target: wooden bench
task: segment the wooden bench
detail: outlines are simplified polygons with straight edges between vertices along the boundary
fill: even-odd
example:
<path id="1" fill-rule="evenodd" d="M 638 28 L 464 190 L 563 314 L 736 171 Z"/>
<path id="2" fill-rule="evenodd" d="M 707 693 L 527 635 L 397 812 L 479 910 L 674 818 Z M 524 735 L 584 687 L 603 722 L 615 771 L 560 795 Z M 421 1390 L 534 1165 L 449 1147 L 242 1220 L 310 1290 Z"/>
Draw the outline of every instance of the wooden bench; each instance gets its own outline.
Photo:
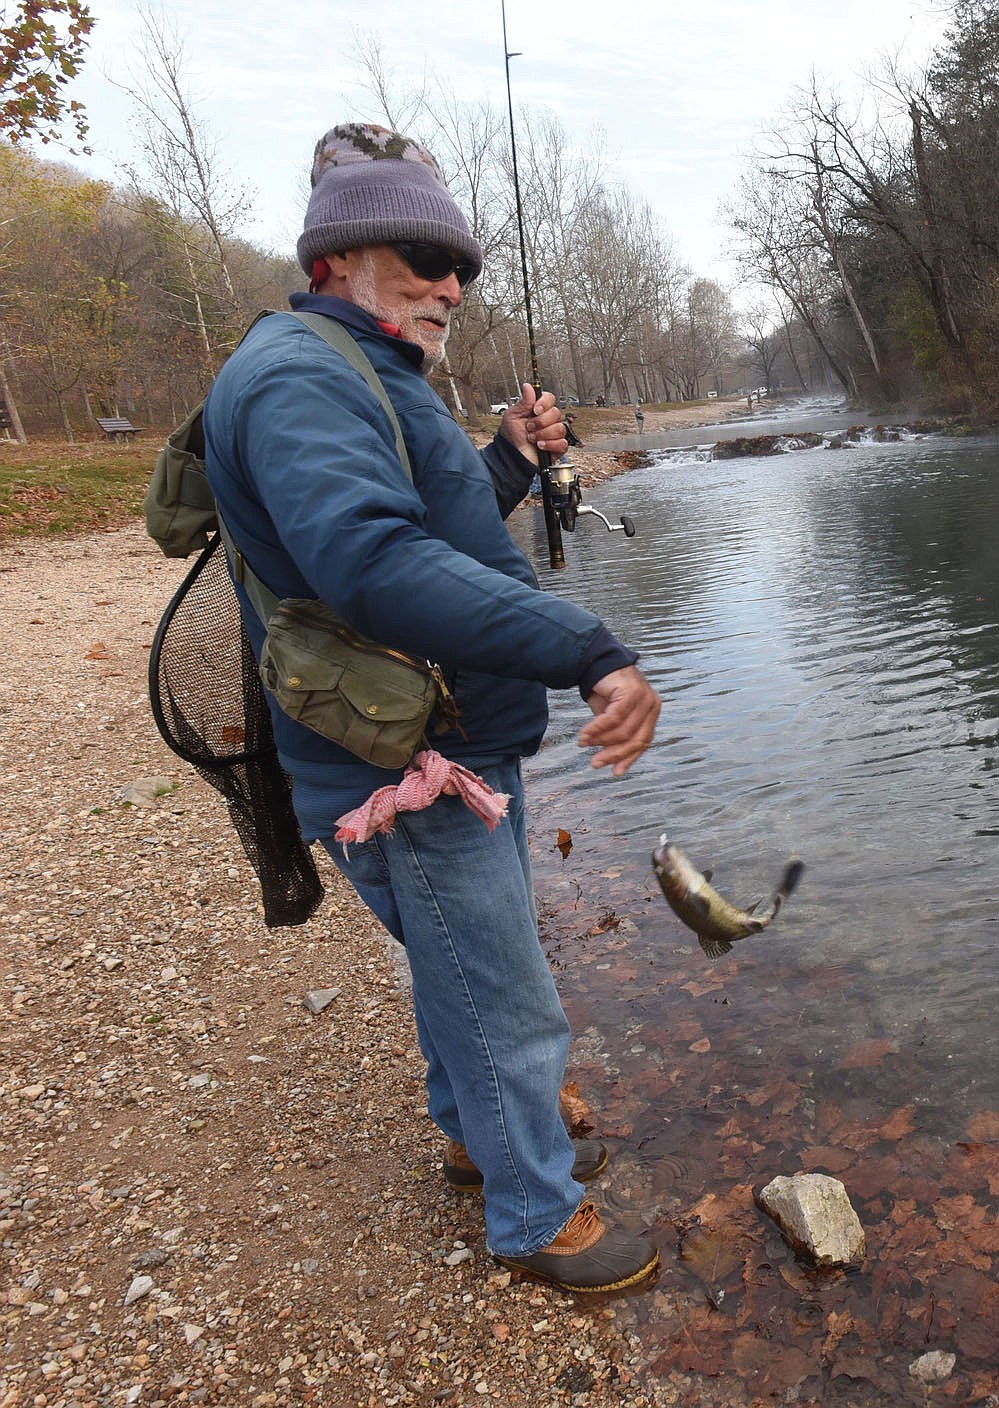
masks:
<path id="1" fill-rule="evenodd" d="M 131 437 L 139 432 L 139 428 L 133 426 L 127 418 L 117 417 L 95 417 L 96 422 L 108 439 L 120 443 L 129 443 Z"/>

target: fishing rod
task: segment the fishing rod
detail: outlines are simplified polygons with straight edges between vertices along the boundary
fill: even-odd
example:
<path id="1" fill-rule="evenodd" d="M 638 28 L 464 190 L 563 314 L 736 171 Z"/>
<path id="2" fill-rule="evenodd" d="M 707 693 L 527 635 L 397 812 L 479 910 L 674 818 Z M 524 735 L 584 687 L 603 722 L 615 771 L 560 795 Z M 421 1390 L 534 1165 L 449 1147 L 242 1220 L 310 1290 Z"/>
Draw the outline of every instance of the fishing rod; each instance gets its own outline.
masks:
<path id="1" fill-rule="evenodd" d="M 582 483 L 570 462 L 563 460 L 553 465 L 550 452 L 538 450 L 538 468 L 551 569 L 565 568 L 562 531 L 574 532 L 578 516 L 589 514 L 598 517 L 609 531 L 622 530 L 627 538 L 635 535 L 635 526 L 630 516 L 622 515 L 619 524 L 611 524 L 605 516 L 593 507 L 582 503 Z M 533 322 L 522 200 L 519 180 L 510 72 L 510 59 L 519 56 L 519 51 L 511 52 L 508 47 L 505 0 L 501 0 L 501 6 L 512 169 L 520 249 L 525 311 L 532 383 L 537 397 L 542 392 Z"/>

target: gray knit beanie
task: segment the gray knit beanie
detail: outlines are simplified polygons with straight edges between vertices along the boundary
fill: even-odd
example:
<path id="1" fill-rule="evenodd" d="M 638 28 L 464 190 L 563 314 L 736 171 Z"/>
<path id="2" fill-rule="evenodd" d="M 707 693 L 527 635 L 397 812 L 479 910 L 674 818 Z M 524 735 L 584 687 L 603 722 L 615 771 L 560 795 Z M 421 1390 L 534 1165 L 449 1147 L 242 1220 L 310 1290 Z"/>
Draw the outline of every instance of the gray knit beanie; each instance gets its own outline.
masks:
<path id="1" fill-rule="evenodd" d="M 322 255 L 368 244 L 405 240 L 437 244 L 465 258 L 481 272 L 482 250 L 471 234 L 467 221 L 446 188 L 438 165 L 427 150 L 411 139 L 379 126 L 350 123 L 334 127 L 317 142 L 311 176 L 312 190 L 297 251 L 300 264 L 311 275 L 313 262 Z"/>

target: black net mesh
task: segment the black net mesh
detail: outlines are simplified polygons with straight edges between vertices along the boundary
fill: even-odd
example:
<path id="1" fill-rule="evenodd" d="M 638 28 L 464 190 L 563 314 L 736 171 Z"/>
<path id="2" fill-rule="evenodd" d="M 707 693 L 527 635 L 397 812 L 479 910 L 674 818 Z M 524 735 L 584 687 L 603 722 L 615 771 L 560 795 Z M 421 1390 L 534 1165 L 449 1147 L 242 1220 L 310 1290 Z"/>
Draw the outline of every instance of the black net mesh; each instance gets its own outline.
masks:
<path id="1" fill-rule="evenodd" d="M 218 537 L 199 557 L 168 606 L 154 639 L 149 672 L 150 703 L 158 728 L 171 749 L 194 766 L 203 778 L 223 795 L 242 846 L 261 883 L 265 921 L 270 927 L 305 923 L 318 906 L 324 893 L 310 851 L 303 841 L 292 806 L 290 781 L 279 764 L 268 707 Z"/>

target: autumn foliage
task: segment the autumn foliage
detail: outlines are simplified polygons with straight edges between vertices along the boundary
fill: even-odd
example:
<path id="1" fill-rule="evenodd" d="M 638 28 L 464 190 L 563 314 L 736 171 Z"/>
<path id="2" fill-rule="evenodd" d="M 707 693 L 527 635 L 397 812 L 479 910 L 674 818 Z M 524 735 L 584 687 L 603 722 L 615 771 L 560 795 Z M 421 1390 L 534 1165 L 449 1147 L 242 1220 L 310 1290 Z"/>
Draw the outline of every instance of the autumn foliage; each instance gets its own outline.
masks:
<path id="1" fill-rule="evenodd" d="M 48 143 L 67 116 L 71 118 L 78 139 L 83 142 L 88 126 L 81 103 L 66 98 L 63 90 L 80 69 L 87 40 L 95 20 L 82 0 L 20 0 L 16 6 L 0 5 L 0 132 L 16 142 L 33 136 Z"/>

